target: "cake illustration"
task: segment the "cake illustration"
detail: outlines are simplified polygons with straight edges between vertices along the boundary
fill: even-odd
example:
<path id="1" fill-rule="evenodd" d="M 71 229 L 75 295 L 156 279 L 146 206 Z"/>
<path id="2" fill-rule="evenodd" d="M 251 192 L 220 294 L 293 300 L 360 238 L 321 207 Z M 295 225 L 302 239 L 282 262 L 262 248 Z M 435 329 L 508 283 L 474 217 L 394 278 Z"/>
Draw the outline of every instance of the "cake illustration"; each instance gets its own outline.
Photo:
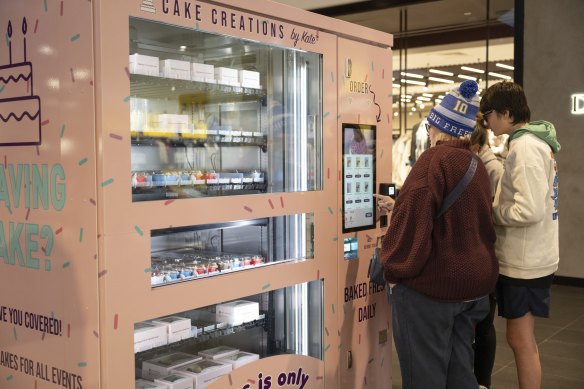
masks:
<path id="1" fill-rule="evenodd" d="M 153 0 L 142 0 L 140 9 L 143 11 L 153 13 L 157 12 L 156 11 Z"/>
<path id="2" fill-rule="evenodd" d="M 26 60 L 26 36 L 27 28 L 26 17 L 22 23 L 22 30 L 24 37 L 24 62 L 12 63 L 12 25 L 10 20 L 7 27 L 9 58 L 9 64 L 0 66 L 0 146 L 35 145 L 41 145 L 41 109 L 40 98 L 34 95 L 33 88 L 33 68 L 32 63 Z"/>

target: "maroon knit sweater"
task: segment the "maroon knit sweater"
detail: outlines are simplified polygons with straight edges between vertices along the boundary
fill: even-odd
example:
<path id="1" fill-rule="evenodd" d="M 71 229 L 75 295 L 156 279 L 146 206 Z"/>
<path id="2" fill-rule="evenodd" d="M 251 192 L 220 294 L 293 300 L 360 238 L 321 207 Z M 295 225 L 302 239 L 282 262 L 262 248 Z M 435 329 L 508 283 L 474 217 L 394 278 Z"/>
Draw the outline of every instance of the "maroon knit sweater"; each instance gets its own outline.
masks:
<path id="1" fill-rule="evenodd" d="M 492 221 L 492 198 L 488 174 L 483 164 L 479 162 L 474 177 L 456 202 L 439 219 L 434 219 L 440 208 L 444 198 L 451 192 L 466 173 L 472 157 L 468 140 L 454 140 L 445 142 L 438 142 L 436 146 L 425 151 L 416 162 L 403 185 L 395 204 L 389 228 L 382 242 L 382 261 L 385 267 L 385 277 L 391 283 L 401 283 L 433 299 L 452 302 L 463 301 L 487 295 L 494 290 L 498 272 L 498 262 L 494 252 L 495 234 Z"/>

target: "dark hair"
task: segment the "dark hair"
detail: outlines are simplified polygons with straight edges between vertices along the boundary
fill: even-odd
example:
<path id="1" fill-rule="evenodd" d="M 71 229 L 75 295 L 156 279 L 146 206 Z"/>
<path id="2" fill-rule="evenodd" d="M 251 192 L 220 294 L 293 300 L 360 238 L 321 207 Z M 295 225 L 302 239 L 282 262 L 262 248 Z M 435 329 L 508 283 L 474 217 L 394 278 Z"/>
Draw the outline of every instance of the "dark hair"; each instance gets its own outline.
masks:
<path id="1" fill-rule="evenodd" d="M 481 112 L 478 113 L 473 133 L 471 133 L 470 140 L 472 145 L 477 145 L 481 148 L 487 143 L 488 139 L 488 131 L 484 124 L 484 120 Z"/>
<path id="2" fill-rule="evenodd" d="M 527 100 L 522 87 L 518 84 L 506 81 L 494 84 L 487 89 L 481 99 L 480 104 L 480 112 L 486 113 L 492 110 L 501 113 L 508 111 L 513 120 L 513 124 L 525 122 L 529 122 L 531 114 L 527 104 Z"/>

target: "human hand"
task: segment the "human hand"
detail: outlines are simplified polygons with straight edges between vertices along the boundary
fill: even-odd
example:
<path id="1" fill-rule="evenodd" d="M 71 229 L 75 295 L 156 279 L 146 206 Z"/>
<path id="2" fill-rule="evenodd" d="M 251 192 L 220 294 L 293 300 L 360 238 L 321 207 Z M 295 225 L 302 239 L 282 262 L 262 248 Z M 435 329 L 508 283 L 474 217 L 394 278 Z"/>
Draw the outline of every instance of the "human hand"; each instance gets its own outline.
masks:
<path id="1" fill-rule="evenodd" d="M 395 203 L 395 201 L 392 197 L 378 194 L 373 194 L 373 195 L 377 200 L 377 207 L 382 211 L 386 213 L 388 213 L 392 211 Z"/>

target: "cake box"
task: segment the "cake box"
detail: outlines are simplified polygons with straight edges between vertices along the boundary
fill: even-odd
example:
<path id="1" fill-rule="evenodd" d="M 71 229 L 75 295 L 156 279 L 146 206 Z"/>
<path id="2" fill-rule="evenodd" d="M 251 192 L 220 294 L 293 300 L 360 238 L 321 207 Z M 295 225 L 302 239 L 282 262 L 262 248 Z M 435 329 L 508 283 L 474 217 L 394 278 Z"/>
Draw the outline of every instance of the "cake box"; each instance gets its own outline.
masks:
<path id="1" fill-rule="evenodd" d="M 202 357 L 181 352 L 176 352 L 159 357 L 151 360 L 145 361 L 142 364 L 142 378 L 153 379 L 165 376 L 171 374 L 172 370 L 187 364 L 199 361 L 203 358 Z"/>
<path id="2" fill-rule="evenodd" d="M 204 359 L 204 360 L 186 365 L 185 365 L 174 370 L 174 372 L 185 375 L 188 375 L 192 377 L 195 389 L 199 389 L 204 388 L 222 376 L 232 371 L 232 364 L 230 363 Z"/>

